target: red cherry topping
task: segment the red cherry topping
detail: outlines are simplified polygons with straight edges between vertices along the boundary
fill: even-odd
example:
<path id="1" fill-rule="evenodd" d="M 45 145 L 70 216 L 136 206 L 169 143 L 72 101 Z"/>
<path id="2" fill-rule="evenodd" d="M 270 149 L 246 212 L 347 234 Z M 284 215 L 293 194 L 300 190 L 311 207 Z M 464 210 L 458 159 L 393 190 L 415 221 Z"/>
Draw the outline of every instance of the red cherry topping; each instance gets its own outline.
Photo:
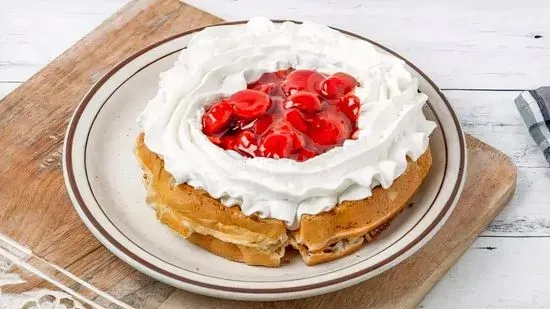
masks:
<path id="1" fill-rule="evenodd" d="M 317 95 L 313 93 L 305 91 L 298 91 L 287 97 L 284 103 L 284 108 L 287 109 L 294 107 L 299 109 L 304 112 L 314 113 L 321 109 L 321 103 Z"/>
<path id="2" fill-rule="evenodd" d="M 293 131 L 290 132 L 290 134 L 292 138 L 292 152 L 295 153 L 295 152 L 299 152 L 303 149 L 304 145 L 304 138 L 303 134 L 300 134 L 300 133 L 293 130 Z"/>
<path id="3" fill-rule="evenodd" d="M 321 94 L 330 99 L 334 99 L 339 98 L 344 95 L 354 90 L 357 82 L 353 77 L 345 73 L 335 73 L 328 78 L 322 83 L 321 88 Z"/>
<path id="4" fill-rule="evenodd" d="M 296 160 L 300 162 L 305 161 L 316 156 L 316 153 L 313 151 L 306 149 L 302 149 L 298 155 L 296 159 Z"/>
<path id="5" fill-rule="evenodd" d="M 237 151 L 242 154 L 250 157 L 254 157 L 258 148 L 256 139 L 256 135 L 250 131 L 246 130 L 239 133 L 236 138 L 236 145 L 234 146 Z"/>
<path id="6" fill-rule="evenodd" d="M 325 78 L 322 74 L 315 71 L 309 70 L 296 70 L 289 73 L 282 85 L 284 93 L 288 96 L 298 91 L 304 90 L 315 93 L 320 90 L 320 86 Z"/>
<path id="7" fill-rule="evenodd" d="M 278 132 L 272 131 L 266 133 L 261 142 L 259 147 L 259 151 L 261 155 L 265 157 L 278 159 L 283 158 L 287 158 L 291 154 L 293 146 L 292 136 L 286 132 Z"/>
<path id="8" fill-rule="evenodd" d="M 214 104 L 204 115 L 202 119 L 203 131 L 207 134 L 215 134 L 220 133 L 229 127 L 231 122 L 232 114 L 232 105 L 225 100 L 221 100 L 221 101 Z"/>
<path id="9" fill-rule="evenodd" d="M 222 142 L 221 137 L 217 136 L 208 136 L 208 139 L 213 143 L 219 146 L 220 146 Z"/>
<path id="10" fill-rule="evenodd" d="M 284 119 L 289 123 L 296 129 L 302 132 L 306 132 L 308 128 L 308 124 L 302 113 L 298 110 L 294 108 L 290 108 L 292 109 L 287 110 L 284 115 Z"/>
<path id="11" fill-rule="evenodd" d="M 254 157 L 259 156 L 277 159 L 287 158 L 302 162 L 343 144 L 346 139 L 357 137 L 357 120 L 361 103 L 353 93 L 357 83 L 354 78 L 344 73 L 336 73 L 327 78 L 323 74 L 310 70 L 297 70 L 289 69 L 264 74 L 256 81 L 248 85 L 247 88 L 217 102 L 206 111 L 202 119 L 203 131 L 212 143 L 224 149 L 235 151 L 246 157 Z"/>
<path id="12" fill-rule="evenodd" d="M 303 134 L 295 129 L 291 124 L 287 123 L 284 121 L 280 121 L 278 125 L 274 128 L 274 131 L 290 135 L 290 136 L 292 140 L 292 153 L 296 153 L 302 150 L 305 142 Z"/>
<path id="13" fill-rule="evenodd" d="M 312 119 L 312 123 L 307 134 L 315 143 L 326 146 L 341 144 L 345 139 L 349 138 L 352 132 L 350 120 L 342 114 L 331 111 L 323 111 L 318 114 Z"/>
<path id="14" fill-rule="evenodd" d="M 251 88 L 250 89 L 265 93 L 266 94 L 270 94 L 276 85 L 273 83 L 267 83 L 269 84 L 259 84 Z"/>
<path id="15" fill-rule="evenodd" d="M 225 149 L 228 150 L 235 150 L 235 148 L 237 144 L 237 136 L 235 135 L 225 135 L 220 138 L 220 146 Z"/>
<path id="16" fill-rule="evenodd" d="M 262 134 L 270 127 L 273 122 L 273 116 L 271 115 L 265 114 L 267 115 L 260 116 L 255 122 L 252 128 L 253 132 L 258 135 Z"/>
<path id="17" fill-rule="evenodd" d="M 354 95 L 346 95 L 340 99 L 338 103 L 338 107 L 351 121 L 355 123 L 357 120 L 360 108 L 360 103 L 359 98 L 358 98 Z"/>
<path id="18" fill-rule="evenodd" d="M 235 115 L 240 118 L 245 119 L 253 119 L 265 114 L 271 105 L 271 100 L 269 96 L 265 93 L 253 90 L 246 89 L 238 92 L 232 95 L 229 99 L 233 104 L 234 110 Z"/>
<path id="19" fill-rule="evenodd" d="M 234 119 L 230 127 L 230 130 L 235 131 L 244 130 L 249 129 L 254 126 L 254 120 L 246 119 Z"/>

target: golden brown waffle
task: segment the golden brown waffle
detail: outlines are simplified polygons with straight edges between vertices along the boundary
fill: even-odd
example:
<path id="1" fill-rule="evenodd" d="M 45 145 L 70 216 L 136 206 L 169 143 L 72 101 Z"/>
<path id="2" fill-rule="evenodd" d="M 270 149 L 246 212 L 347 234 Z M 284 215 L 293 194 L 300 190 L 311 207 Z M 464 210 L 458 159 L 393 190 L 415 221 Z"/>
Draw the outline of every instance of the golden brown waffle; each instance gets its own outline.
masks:
<path id="1" fill-rule="evenodd" d="M 388 189 L 374 188 L 372 196 L 364 200 L 343 202 L 330 211 L 315 215 L 304 215 L 301 219 L 300 229 L 296 231 L 288 231 L 282 221 L 275 219 L 263 219 L 256 216 L 245 216 L 238 207 L 226 207 L 203 191 L 195 189 L 185 184 L 174 185 L 172 176 L 165 170 L 163 159 L 145 147 L 142 133 L 137 140 L 135 151 L 144 173 L 144 182 L 147 187 L 147 202 L 156 208 L 157 219 L 193 243 L 227 259 L 246 263 L 250 265 L 279 266 L 284 255 L 286 246 L 290 244 L 299 251 L 308 266 L 336 259 L 357 250 L 365 240 L 369 241 L 386 227 L 389 221 L 395 217 L 408 203 L 426 176 L 431 165 L 431 154 L 429 149 L 416 161 L 409 161 L 407 169 Z"/>
<path id="2" fill-rule="evenodd" d="M 228 259 L 253 265 L 278 266 L 285 251 L 288 241 L 287 231 L 283 222 L 275 219 L 262 219 L 255 216 L 248 217 L 243 214 L 238 207 L 226 207 L 217 200 L 212 198 L 204 191 L 200 191 L 184 184 L 174 185 L 172 176 L 164 170 L 164 161 L 145 146 L 142 134 L 138 139 L 135 151 L 144 172 L 144 180 L 147 190 L 147 202 L 155 207 L 158 219 L 165 224 L 195 244 Z"/>
<path id="3" fill-rule="evenodd" d="M 292 245 L 299 250 L 306 264 L 312 265 L 335 259 L 348 254 L 358 249 L 365 239 L 370 241 L 387 227 L 388 223 L 406 206 L 423 181 L 431 166 L 432 161 L 430 148 L 416 161 L 408 160 L 408 165 L 406 171 L 392 183 L 390 188 L 384 189 L 380 186 L 373 189 L 372 196 L 362 200 L 354 201 L 345 201 L 330 211 L 314 215 L 306 215 L 302 216 L 299 230 L 291 232 Z"/>

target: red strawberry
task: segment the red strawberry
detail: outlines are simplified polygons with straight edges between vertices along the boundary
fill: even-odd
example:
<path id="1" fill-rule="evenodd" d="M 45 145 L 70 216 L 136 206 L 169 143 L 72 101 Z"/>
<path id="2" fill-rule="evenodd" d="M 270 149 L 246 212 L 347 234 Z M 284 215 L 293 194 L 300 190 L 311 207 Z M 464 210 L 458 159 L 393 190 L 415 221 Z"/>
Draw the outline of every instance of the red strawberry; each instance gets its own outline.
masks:
<path id="1" fill-rule="evenodd" d="M 335 73 L 328 78 L 322 83 L 321 88 L 321 94 L 330 99 L 340 98 L 342 96 L 354 90 L 357 83 L 354 77 L 348 74 L 344 73 Z"/>
<path id="2" fill-rule="evenodd" d="M 304 112 L 314 113 L 321 109 L 321 103 L 317 95 L 313 93 L 305 91 L 299 91 L 290 95 L 285 101 L 283 106 L 286 110 L 290 108 L 295 107 L 299 109 Z"/>
<path id="3" fill-rule="evenodd" d="M 259 152 L 261 156 L 276 159 L 289 157 L 292 151 L 293 145 L 292 137 L 289 133 L 285 132 L 275 131 L 270 131 L 263 137 L 261 142 L 259 146 Z"/>
<path id="4" fill-rule="evenodd" d="M 304 90 L 312 92 L 319 92 L 321 84 L 325 78 L 321 73 L 311 70 L 297 70 L 291 72 L 286 78 L 282 85 L 282 88 L 285 94 L 288 96 L 293 93 L 299 91 Z"/>
<path id="5" fill-rule="evenodd" d="M 233 109 L 230 103 L 225 100 L 221 100 L 208 109 L 203 116 L 202 119 L 203 132 L 208 135 L 220 133 L 228 128 L 231 123 L 232 118 L 233 114 Z"/>
<path id="6" fill-rule="evenodd" d="M 265 114 L 271 105 L 271 100 L 269 96 L 265 93 L 253 90 L 246 89 L 236 93 L 232 95 L 229 99 L 233 104 L 234 113 L 238 117 L 244 119 L 253 119 Z"/>
<path id="7" fill-rule="evenodd" d="M 312 119 L 311 125 L 307 133 L 308 136 L 316 143 L 320 145 L 327 146 L 340 144 L 351 135 L 351 127 L 350 120 L 340 113 L 332 111 L 326 110 L 315 115 Z"/>
<path id="8" fill-rule="evenodd" d="M 287 122 L 291 124 L 294 128 L 302 132 L 303 132 L 307 131 L 308 127 L 308 125 L 307 121 L 304 116 L 300 111 L 295 108 L 292 108 L 285 111 L 284 118 Z"/>
<path id="9" fill-rule="evenodd" d="M 316 156 L 316 153 L 308 149 L 302 149 L 298 155 L 296 159 L 297 161 L 302 162 L 307 160 Z"/>
<path id="10" fill-rule="evenodd" d="M 350 95 L 346 95 L 340 99 L 337 105 L 338 105 L 339 110 L 345 114 L 351 121 L 355 123 L 357 120 L 359 113 L 360 107 L 360 103 L 359 98 L 354 95 L 348 94 Z"/>

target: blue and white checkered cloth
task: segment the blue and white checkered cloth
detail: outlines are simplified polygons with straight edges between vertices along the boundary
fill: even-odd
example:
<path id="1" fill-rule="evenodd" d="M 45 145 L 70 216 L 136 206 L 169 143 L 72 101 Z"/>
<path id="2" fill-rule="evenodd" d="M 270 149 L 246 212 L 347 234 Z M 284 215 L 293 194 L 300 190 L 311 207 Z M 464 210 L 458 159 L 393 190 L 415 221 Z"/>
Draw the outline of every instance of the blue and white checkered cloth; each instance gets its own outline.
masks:
<path id="1" fill-rule="evenodd" d="M 524 91 L 515 99 L 515 103 L 528 128 L 531 135 L 542 151 L 547 161 L 550 163 L 550 87 L 542 87 L 535 90 Z"/>

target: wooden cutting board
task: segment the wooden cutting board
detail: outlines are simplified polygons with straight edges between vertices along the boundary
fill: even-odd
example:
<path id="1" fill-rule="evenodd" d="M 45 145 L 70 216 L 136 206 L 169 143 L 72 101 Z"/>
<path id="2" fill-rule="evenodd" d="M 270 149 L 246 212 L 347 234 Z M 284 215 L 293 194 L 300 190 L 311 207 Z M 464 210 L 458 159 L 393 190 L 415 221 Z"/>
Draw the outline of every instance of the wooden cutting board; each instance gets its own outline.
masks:
<path id="1" fill-rule="evenodd" d="M 256 303 L 219 300 L 178 290 L 140 274 L 113 255 L 90 234 L 73 209 L 66 194 L 61 168 L 61 155 L 64 133 L 72 112 L 85 94 L 99 78 L 118 62 L 151 43 L 192 28 L 218 23 L 220 19 L 175 0 L 137 0 L 128 4 L 0 102 L 0 232 L 31 248 L 35 253 L 81 277 L 94 285 L 137 308 L 282 308 L 414 308 L 476 238 L 476 237 L 506 204 L 513 194 L 516 181 L 516 169 L 510 158 L 471 136 L 467 137 L 469 160 L 467 181 L 459 203 L 447 223 L 425 247 L 396 267 L 366 282 L 341 291 L 307 299 L 283 302 Z M 43 282 L 31 280 L 23 287 L 11 288 L 15 291 L 43 286 Z"/>

